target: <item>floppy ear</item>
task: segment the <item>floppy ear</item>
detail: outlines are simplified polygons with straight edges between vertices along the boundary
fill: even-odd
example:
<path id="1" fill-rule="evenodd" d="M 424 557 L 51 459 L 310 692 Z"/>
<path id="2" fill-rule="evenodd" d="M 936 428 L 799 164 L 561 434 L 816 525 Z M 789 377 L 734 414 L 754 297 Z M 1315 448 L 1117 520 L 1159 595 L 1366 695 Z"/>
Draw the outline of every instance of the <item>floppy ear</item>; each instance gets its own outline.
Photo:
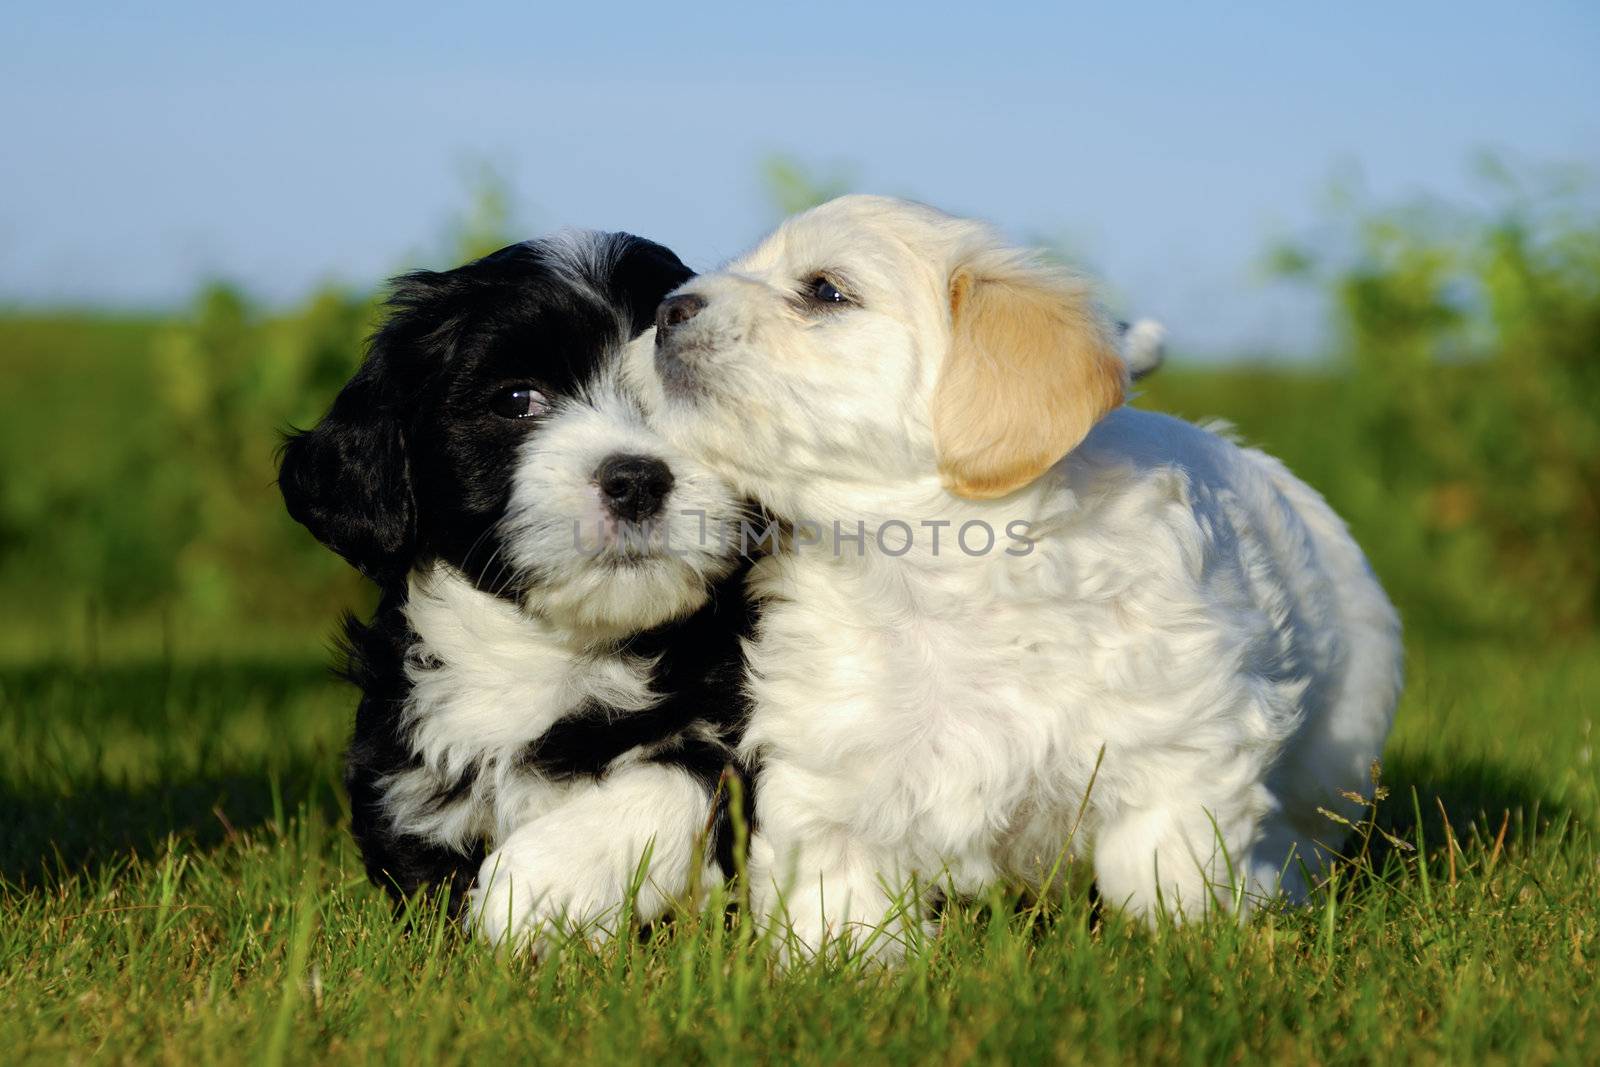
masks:
<path id="1" fill-rule="evenodd" d="M 636 336 L 654 323 L 657 307 L 668 294 L 693 277 L 694 273 L 669 249 L 655 242 L 629 234 L 616 234 L 622 246 L 613 268 L 610 283 L 614 295 L 629 313 L 632 336 Z"/>
<path id="2" fill-rule="evenodd" d="M 953 339 L 933 397 L 933 427 L 939 470 L 946 489 L 970 499 L 999 498 L 1031 482 L 1079 444 L 1098 420 L 1124 401 L 1127 368 L 1096 312 L 1085 283 L 1015 254 L 983 254 L 957 268 L 949 281 Z"/>
<path id="3" fill-rule="evenodd" d="M 399 416 L 384 403 L 381 387 L 382 362 L 375 351 L 340 393 L 329 412 L 314 429 L 293 434 L 284 445 L 278 483 L 290 515 L 370 579 L 383 585 L 405 577 L 416 552 L 416 521 L 409 466 Z"/>

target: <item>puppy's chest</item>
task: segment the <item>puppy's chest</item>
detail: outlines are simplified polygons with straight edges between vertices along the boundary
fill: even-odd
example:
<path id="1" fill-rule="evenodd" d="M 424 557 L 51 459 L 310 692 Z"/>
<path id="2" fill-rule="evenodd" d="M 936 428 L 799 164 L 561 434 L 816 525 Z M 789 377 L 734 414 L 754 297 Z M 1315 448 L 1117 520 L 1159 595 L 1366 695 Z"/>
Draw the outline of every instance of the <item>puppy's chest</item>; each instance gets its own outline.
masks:
<path id="1" fill-rule="evenodd" d="M 644 710 L 654 703 L 649 663 L 616 654 L 584 655 L 530 641 L 515 649 L 488 649 L 477 655 L 453 649 L 448 658 L 435 653 L 424 638 L 413 648 L 408 674 L 413 685 L 404 711 L 411 746 L 424 763 L 449 776 L 469 763 L 526 763 L 552 729 L 573 718 L 622 714 Z"/>
<path id="2" fill-rule="evenodd" d="M 407 655 L 406 673 L 411 686 L 401 710 L 400 732 L 416 763 L 390 776 L 384 785 L 384 803 L 395 827 L 461 848 L 476 840 L 499 841 L 512 827 L 557 805 L 579 777 L 604 773 L 627 742 L 606 726 L 655 706 L 651 661 L 614 652 L 590 653 L 574 649 L 533 621 L 447 586 L 457 602 L 446 605 L 443 596 L 415 599 L 408 614 L 416 638 Z"/>
<path id="3" fill-rule="evenodd" d="M 1041 716 L 1029 693 L 1031 640 L 1016 607 L 1002 603 L 950 601 L 939 610 L 922 610 L 890 597 L 878 596 L 824 572 L 799 575 L 799 593 L 768 608 L 752 661 L 761 676 L 756 687 L 759 704 L 753 730 L 763 739 L 778 740 L 784 748 L 802 752 L 854 751 L 866 759 L 888 763 L 961 758 L 962 749 L 1012 747 Z"/>

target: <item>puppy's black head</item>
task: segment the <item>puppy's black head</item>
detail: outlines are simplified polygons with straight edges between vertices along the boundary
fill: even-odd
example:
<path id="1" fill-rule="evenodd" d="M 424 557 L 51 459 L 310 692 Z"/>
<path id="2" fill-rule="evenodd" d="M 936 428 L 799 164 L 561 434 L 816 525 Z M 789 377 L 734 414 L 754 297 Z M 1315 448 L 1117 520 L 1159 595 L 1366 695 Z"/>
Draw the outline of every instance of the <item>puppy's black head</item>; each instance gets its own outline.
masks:
<path id="1" fill-rule="evenodd" d="M 609 355 L 652 322 L 658 301 L 692 274 L 669 249 L 627 234 L 578 233 L 511 246 L 451 271 L 411 273 L 395 281 L 390 317 L 373 339 L 364 362 L 316 428 L 291 435 L 282 455 L 279 484 L 291 515 L 364 574 L 383 585 L 400 582 L 411 568 L 433 559 L 449 562 L 486 587 L 494 581 L 495 529 L 507 512 L 518 449 L 559 403 L 580 393 Z"/>

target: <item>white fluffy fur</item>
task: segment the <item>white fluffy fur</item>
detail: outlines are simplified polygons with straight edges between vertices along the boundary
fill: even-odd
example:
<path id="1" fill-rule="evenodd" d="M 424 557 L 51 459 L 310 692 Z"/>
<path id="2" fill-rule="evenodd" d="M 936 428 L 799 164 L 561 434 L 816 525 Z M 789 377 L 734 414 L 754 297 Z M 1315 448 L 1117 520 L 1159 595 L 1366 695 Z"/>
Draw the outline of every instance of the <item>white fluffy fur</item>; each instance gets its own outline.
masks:
<path id="1" fill-rule="evenodd" d="M 391 778 L 384 793 L 393 823 L 452 846 L 464 847 L 480 837 L 498 841 L 516 827 L 561 803 L 567 789 L 517 769 L 517 758 L 528 745 L 590 696 L 622 709 L 646 709 L 656 700 L 648 687 L 650 665 L 616 653 L 593 651 L 561 628 L 479 590 L 454 570 L 440 564 L 429 574 L 412 576 L 406 615 L 417 636 L 406 669 L 413 686 L 402 715 L 422 765 Z M 441 784 L 453 782 L 474 766 L 480 768 L 471 794 L 448 806 L 432 806 Z"/>
<path id="2" fill-rule="evenodd" d="M 1159 368 L 1165 359 L 1166 328 L 1154 319 L 1140 319 L 1129 325 L 1122 339 L 1121 348 L 1125 360 L 1133 377 L 1137 378 L 1146 376 Z"/>
<path id="3" fill-rule="evenodd" d="M 674 907 L 688 906 L 699 887 L 713 885 L 721 876 L 702 848 L 711 808 L 705 787 L 677 768 L 640 762 L 614 771 L 601 783 L 576 786 L 562 806 L 547 815 L 522 824 L 486 859 L 470 898 L 470 920 L 485 940 L 540 951 L 557 933 L 599 942 L 617 933 L 624 901 L 632 900 L 634 920 L 648 923 Z"/>
<path id="4" fill-rule="evenodd" d="M 864 524 L 987 521 L 997 532 L 1025 520 L 1035 550 L 971 556 L 919 536 L 905 556 L 824 545 L 766 560 L 755 582 L 768 604 L 750 657 L 755 709 L 745 747 L 761 771 L 752 869 L 757 908 L 783 917 L 810 951 L 859 924 L 877 925 L 910 877 L 971 893 L 1004 878 L 1035 884 L 1064 851 L 1091 859 L 1103 898 L 1141 914 L 1190 914 L 1305 888 L 1299 865 L 1319 863 L 1319 844 L 1342 836 L 1315 808 L 1348 809 L 1337 790 L 1362 788 L 1389 728 L 1402 677 L 1398 618 L 1342 524 L 1316 493 L 1268 456 L 1171 417 L 1118 408 L 1047 474 L 998 501 L 961 500 L 940 486 L 930 404 L 951 339 L 950 277 L 966 260 L 1004 247 L 986 227 L 904 202 L 851 196 L 792 219 L 748 255 L 683 287 L 709 303 L 684 329 L 699 389 L 667 396 L 652 369 L 652 336 L 634 342 L 628 365 L 668 437 L 789 518 Z M 795 295 L 819 269 L 846 279 L 860 306 L 808 315 Z"/>

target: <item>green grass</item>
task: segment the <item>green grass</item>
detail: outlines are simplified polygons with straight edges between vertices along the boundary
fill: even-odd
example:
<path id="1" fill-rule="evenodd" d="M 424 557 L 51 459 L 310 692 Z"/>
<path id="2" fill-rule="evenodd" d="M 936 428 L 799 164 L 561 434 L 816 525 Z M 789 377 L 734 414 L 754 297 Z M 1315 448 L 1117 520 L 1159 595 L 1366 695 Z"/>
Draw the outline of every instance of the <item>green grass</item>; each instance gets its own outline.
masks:
<path id="1" fill-rule="evenodd" d="M 497 957 L 424 910 L 403 926 L 364 878 L 347 833 L 336 771 L 353 697 L 312 659 L 21 663 L 0 669 L 0 875 L 0 1044 L 5 1062 L 722 1062 L 1209 1062 L 1268 1059 L 1308 1062 L 1595 1062 L 1600 1055 L 1600 867 L 1593 828 L 1600 801 L 1592 750 L 1600 643 L 1522 651 L 1483 645 L 1417 647 L 1377 823 L 1424 850 L 1425 863 L 1377 837 L 1312 908 L 1268 914 L 1242 929 L 1218 922 L 1154 931 L 1091 913 L 1080 874 L 1063 900 L 1025 909 L 1006 897 L 952 907 L 932 948 L 896 973 L 839 963 L 776 975 L 743 923 L 691 916 L 593 952 L 573 946 L 543 964 Z"/>

